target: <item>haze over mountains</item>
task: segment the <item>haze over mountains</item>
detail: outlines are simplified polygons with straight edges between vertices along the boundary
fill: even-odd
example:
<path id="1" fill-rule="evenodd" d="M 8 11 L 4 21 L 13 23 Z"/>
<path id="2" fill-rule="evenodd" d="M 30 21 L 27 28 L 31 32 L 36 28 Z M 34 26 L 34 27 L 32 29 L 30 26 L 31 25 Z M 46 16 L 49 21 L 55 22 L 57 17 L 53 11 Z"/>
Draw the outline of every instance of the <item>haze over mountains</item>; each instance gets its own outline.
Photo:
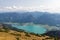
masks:
<path id="1" fill-rule="evenodd" d="M 12 22 L 12 23 L 15 23 L 16 22 L 16 23 L 31 23 L 31 22 L 36 24 L 49 25 L 49 26 L 46 26 L 46 28 L 49 31 L 45 33 L 44 35 L 53 36 L 55 37 L 56 36 L 56 37 L 60 37 L 60 14 L 53 13 L 53 14 L 47 12 L 2 12 L 2 13 L 0 13 L 0 23 L 4 23 L 4 22 Z M 10 26 L 10 27 L 7 28 L 12 29 L 12 30 L 17 30 L 17 31 L 20 31 L 21 30 Z M 6 26 L 7 27 L 7 26 Z M 23 30 L 22 31 L 23 31 Z"/>
<path id="2" fill-rule="evenodd" d="M 0 23 L 6 22 L 10 22 L 23 23 L 28 23 L 32 22 L 38 24 L 45 24 L 53 26 L 60 26 L 60 14 L 53 14 L 46 12 L 3 12 L 1 13 L 0 14 Z"/>

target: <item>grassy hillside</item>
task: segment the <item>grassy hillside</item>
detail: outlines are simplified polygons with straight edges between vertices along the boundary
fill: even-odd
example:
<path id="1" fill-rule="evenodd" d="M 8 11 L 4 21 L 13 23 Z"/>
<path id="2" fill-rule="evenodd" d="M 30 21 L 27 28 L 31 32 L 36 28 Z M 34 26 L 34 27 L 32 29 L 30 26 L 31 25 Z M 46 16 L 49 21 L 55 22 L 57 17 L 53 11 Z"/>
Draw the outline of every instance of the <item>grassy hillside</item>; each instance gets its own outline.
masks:
<path id="1" fill-rule="evenodd" d="M 4 26 L 0 25 L 0 40 L 60 40 L 60 39 L 56 37 L 54 38 L 55 37 L 51 37 L 44 35 L 40 35 L 32 33 L 28 33 L 24 31 L 17 32 L 19 31 L 8 29 L 9 28 L 4 28 L 2 27 Z"/>

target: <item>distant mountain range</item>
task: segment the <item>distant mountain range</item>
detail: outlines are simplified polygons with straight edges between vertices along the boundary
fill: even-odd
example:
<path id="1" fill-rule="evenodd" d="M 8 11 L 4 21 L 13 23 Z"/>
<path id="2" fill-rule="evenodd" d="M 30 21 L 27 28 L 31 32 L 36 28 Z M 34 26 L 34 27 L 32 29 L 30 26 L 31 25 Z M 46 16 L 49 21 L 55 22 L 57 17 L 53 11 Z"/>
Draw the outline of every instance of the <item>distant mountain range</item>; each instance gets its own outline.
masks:
<path id="1" fill-rule="evenodd" d="M 23 23 L 28 23 L 32 22 L 38 24 L 46 24 L 52 26 L 60 26 L 60 14 L 54 13 L 56 14 L 52 14 L 47 12 L 5 12 L 3 13 L 4 12 L 0 13 L 0 23 L 8 22 L 12 22 Z"/>

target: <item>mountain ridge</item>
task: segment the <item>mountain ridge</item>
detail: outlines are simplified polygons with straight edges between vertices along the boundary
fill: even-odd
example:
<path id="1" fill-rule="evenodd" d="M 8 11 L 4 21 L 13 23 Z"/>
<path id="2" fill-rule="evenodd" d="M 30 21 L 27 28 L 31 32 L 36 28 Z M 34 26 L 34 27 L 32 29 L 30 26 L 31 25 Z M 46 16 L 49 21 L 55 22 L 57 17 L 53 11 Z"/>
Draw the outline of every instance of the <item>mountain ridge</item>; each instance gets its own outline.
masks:
<path id="1" fill-rule="evenodd" d="M 6 12 L 4 13 L 0 13 L 0 21 L 1 23 L 6 22 L 11 22 L 24 23 L 28 23 L 32 22 L 38 24 L 46 24 L 52 26 L 60 26 L 60 17 L 59 19 L 60 15 L 60 14 L 51 14 L 47 12 Z"/>

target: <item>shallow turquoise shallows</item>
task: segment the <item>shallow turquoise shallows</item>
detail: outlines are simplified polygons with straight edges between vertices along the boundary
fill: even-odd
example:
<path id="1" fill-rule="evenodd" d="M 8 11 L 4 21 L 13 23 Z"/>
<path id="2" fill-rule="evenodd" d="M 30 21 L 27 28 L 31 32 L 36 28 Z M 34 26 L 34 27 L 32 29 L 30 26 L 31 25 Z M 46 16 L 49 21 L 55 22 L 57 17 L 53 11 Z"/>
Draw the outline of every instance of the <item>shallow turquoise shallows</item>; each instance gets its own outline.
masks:
<path id="1" fill-rule="evenodd" d="M 27 32 L 32 32 L 38 34 L 42 34 L 46 32 L 46 29 L 41 26 L 21 26 L 15 25 L 13 24 L 12 26 L 17 28 L 20 29 L 25 30 Z"/>

